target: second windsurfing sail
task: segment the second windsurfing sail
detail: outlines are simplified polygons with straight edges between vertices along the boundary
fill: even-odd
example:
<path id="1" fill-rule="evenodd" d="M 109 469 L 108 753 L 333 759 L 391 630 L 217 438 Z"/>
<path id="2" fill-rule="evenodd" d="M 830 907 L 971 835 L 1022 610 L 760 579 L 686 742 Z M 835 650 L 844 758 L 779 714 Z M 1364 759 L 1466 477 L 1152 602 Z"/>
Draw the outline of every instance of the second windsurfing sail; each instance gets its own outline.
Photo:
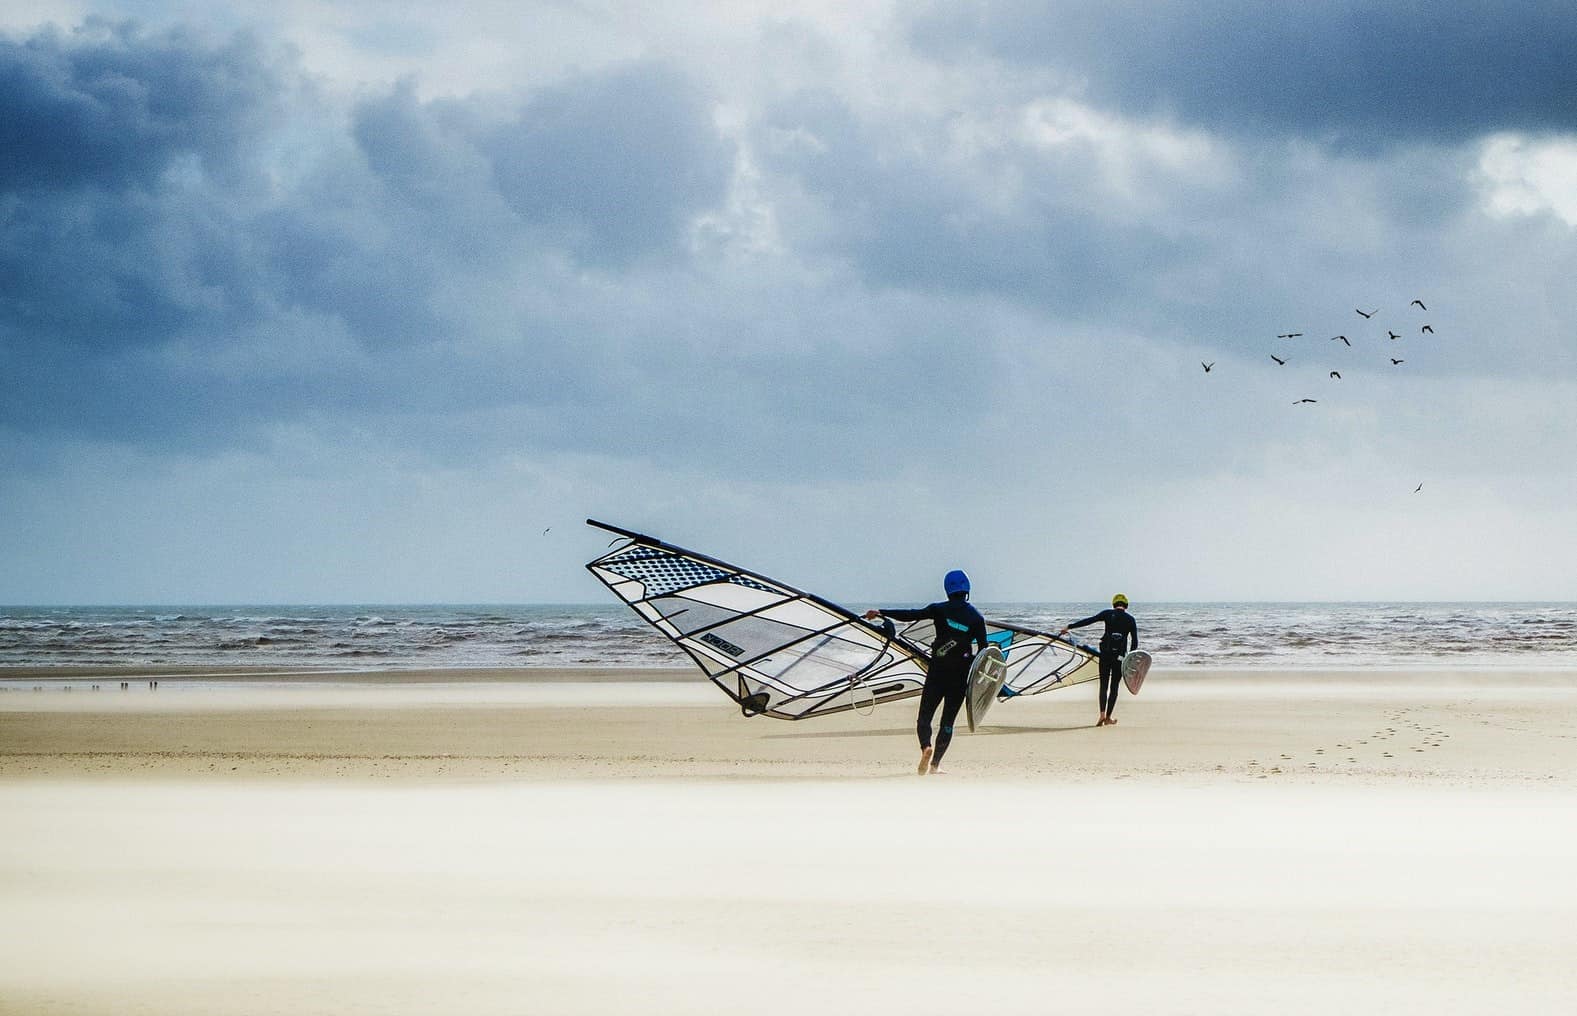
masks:
<path id="1" fill-rule="evenodd" d="M 998 694 L 1003 699 L 1026 695 L 1034 695 L 1095 679 L 1099 676 L 1098 655 L 1094 649 L 1033 628 L 986 618 L 988 640 L 1002 651 L 1007 664 L 1007 675 Z M 930 645 L 934 636 L 934 626 L 930 620 L 921 620 L 900 627 L 897 634 L 913 645 Z"/>

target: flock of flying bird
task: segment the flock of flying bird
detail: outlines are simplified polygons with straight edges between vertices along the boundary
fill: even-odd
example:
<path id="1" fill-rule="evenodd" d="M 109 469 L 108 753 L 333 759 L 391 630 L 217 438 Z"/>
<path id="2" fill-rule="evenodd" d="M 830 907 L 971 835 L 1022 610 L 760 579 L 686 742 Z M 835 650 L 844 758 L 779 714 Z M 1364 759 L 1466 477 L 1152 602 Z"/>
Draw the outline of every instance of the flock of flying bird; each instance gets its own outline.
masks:
<path id="1" fill-rule="evenodd" d="M 1340 341 L 1346 348 L 1353 349 L 1353 342 L 1344 333 L 1329 337 L 1330 342 Z M 1355 307 L 1355 313 L 1366 321 L 1372 320 L 1380 308 L 1367 311 Z M 1304 332 L 1288 332 L 1276 335 L 1278 340 L 1294 340 L 1304 337 Z M 1292 402 L 1294 406 L 1318 404 L 1319 399 L 1304 396 Z M 1286 366 L 1291 357 L 1270 353 L 1270 358 L 1279 366 Z M 1414 306 L 1424 313 L 1429 311 L 1422 299 L 1413 299 L 1408 306 L 1410 311 Z M 1402 339 L 1402 335 L 1387 326 L 1386 334 L 1388 341 L 1395 342 Z M 1420 335 L 1434 335 L 1434 330 L 1430 324 L 1423 323 L 1418 330 Z M 1400 366 L 1406 362 L 1403 358 L 1387 355 L 1392 367 Z M 1328 379 L 1334 381 L 1343 380 L 1339 370 L 1331 369 L 1328 373 Z M 1201 362 L 1201 366 L 1206 374 L 1210 374 L 1216 362 Z M 1421 491 L 1423 485 L 1419 484 L 1414 493 Z"/>
<path id="2" fill-rule="evenodd" d="M 1352 342 L 1344 333 L 1331 337 L 1329 341 L 1340 341 L 1347 347 L 1352 349 Z M 1289 340 L 1303 337 L 1303 332 L 1289 332 L 1276 335 L 1278 339 Z M 1367 311 L 1355 308 L 1355 312 L 1366 320 L 1372 319 L 1379 310 Z M 1271 352 L 1270 357 L 1278 366 L 1286 366 L 1288 359 Z M 1413 299 L 1409 305 L 1410 308 L 1415 306 L 1427 313 L 1427 306 L 1419 299 Z M 1293 405 L 1314 404 L 1319 400 L 1311 398 L 1303 398 L 1295 401 Z M 1434 334 L 1434 330 L 1430 324 L 1426 323 L 1420 327 L 1420 334 Z M 1387 327 L 1388 340 L 1395 341 L 1404 337 Z M 1215 362 L 1200 362 L 1205 373 L 1210 373 L 1215 366 Z M 1328 377 L 1333 380 L 1341 380 L 1342 376 L 1338 370 L 1329 370 Z M 1388 357 L 1392 366 L 1399 366 L 1406 362 L 1403 358 Z"/>

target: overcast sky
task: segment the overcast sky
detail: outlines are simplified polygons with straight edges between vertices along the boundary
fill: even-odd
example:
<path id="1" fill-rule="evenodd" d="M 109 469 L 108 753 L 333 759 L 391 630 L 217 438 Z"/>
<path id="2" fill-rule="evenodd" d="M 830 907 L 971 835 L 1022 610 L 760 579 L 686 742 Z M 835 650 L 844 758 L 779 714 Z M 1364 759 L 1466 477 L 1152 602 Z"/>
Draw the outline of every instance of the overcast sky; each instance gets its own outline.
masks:
<path id="1" fill-rule="evenodd" d="M 0 603 L 595 602 L 606 596 L 580 566 L 607 545 L 588 515 L 731 560 L 848 604 L 934 599 L 945 569 L 968 569 L 980 600 L 1191 599 L 1577 599 L 1577 10 L 1570 2 L 1213 2 L 610 3 L 240 2 L 39 0 L 0 7 Z"/>

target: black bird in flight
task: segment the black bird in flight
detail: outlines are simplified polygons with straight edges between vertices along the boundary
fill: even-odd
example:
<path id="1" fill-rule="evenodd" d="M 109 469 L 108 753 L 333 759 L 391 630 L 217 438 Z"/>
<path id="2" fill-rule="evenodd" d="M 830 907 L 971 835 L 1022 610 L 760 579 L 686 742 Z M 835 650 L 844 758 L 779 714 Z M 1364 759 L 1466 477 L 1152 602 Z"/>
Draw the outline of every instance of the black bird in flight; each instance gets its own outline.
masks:
<path id="1" fill-rule="evenodd" d="M 1366 319 L 1372 318 L 1373 315 L 1378 312 L 1378 308 L 1370 312 L 1363 312 L 1365 311 L 1355 309 L 1358 314 Z"/>
<path id="2" fill-rule="evenodd" d="M 1329 372 L 1329 377 L 1333 379 L 1341 379 L 1339 372 L 1333 370 Z"/>
<path id="3" fill-rule="evenodd" d="M 1388 330 L 1388 335 L 1391 340 L 1396 340 L 1400 338 L 1400 336 L 1392 331 Z"/>
<path id="4" fill-rule="evenodd" d="M 1279 338 L 1288 339 L 1296 337 L 1301 337 L 1304 333 L 1287 333 L 1276 336 Z"/>
<path id="5" fill-rule="evenodd" d="M 1421 491 L 1423 484 L 1424 483 L 1420 483 L 1415 489 L 1414 493 L 1417 493 Z"/>
<path id="6" fill-rule="evenodd" d="M 551 529 L 551 527 L 548 527 L 543 530 L 543 535 L 546 535 Z"/>
<path id="7" fill-rule="evenodd" d="M 1312 404 L 1317 403 L 1317 400 L 1310 398 L 1305 398 L 1295 402 L 1294 405 L 1305 404 Z"/>
<path id="8" fill-rule="evenodd" d="M 1209 373 L 1215 364 L 1214 362 L 1208 363 L 1201 362 L 1201 365 L 1206 373 Z"/>
<path id="9" fill-rule="evenodd" d="M 1391 363 L 1394 365 L 1399 365 L 1405 362 L 1403 359 L 1391 358 Z"/>
<path id="10" fill-rule="evenodd" d="M 1421 309 L 1427 311 L 1427 307 L 1423 304 L 1422 300 L 1417 299 L 1412 300 L 1410 305 L 1417 305 Z"/>
<path id="11" fill-rule="evenodd" d="M 1285 365 L 1286 361 L 1283 359 L 1271 354 L 1271 359 L 1275 361 L 1279 365 Z"/>
<path id="12" fill-rule="evenodd" d="M 1351 344 L 1345 335 L 1339 335 L 1331 338 L 1331 341 L 1341 340 L 1350 348 Z"/>
<path id="13" fill-rule="evenodd" d="M 1430 325 L 1427 324 L 1422 326 L 1421 333 L 1434 334 L 1434 331 Z"/>

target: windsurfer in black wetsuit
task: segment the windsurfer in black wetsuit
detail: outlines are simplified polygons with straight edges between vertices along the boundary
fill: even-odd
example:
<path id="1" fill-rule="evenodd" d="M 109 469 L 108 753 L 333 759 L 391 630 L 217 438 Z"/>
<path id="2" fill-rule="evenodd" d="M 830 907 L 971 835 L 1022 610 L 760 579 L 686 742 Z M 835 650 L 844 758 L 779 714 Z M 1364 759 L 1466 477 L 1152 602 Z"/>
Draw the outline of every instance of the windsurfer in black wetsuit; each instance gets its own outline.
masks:
<path id="1" fill-rule="evenodd" d="M 968 676 L 977 646 L 981 651 L 988 645 L 984 618 L 968 601 L 970 585 L 967 575 L 961 570 L 953 570 L 944 577 L 944 589 L 949 599 L 917 609 L 887 609 L 866 611 L 866 619 L 885 617 L 905 622 L 929 619 L 934 623 L 935 631 L 931 657 L 916 720 L 921 753 L 917 771 L 922 775 L 938 773 L 952 736 L 954 723 L 968 691 Z M 940 728 L 932 749 L 932 719 L 940 704 L 942 708 Z"/>
<path id="2" fill-rule="evenodd" d="M 1120 687 L 1123 656 L 1139 646 L 1136 620 L 1128 612 L 1128 598 L 1119 592 L 1112 600 L 1112 608 L 1072 623 L 1060 630 L 1059 634 L 1066 635 L 1071 628 L 1079 628 L 1101 621 L 1106 625 L 1100 643 L 1099 662 L 1101 711 L 1097 726 L 1114 724 L 1118 722 L 1111 716 Z"/>

